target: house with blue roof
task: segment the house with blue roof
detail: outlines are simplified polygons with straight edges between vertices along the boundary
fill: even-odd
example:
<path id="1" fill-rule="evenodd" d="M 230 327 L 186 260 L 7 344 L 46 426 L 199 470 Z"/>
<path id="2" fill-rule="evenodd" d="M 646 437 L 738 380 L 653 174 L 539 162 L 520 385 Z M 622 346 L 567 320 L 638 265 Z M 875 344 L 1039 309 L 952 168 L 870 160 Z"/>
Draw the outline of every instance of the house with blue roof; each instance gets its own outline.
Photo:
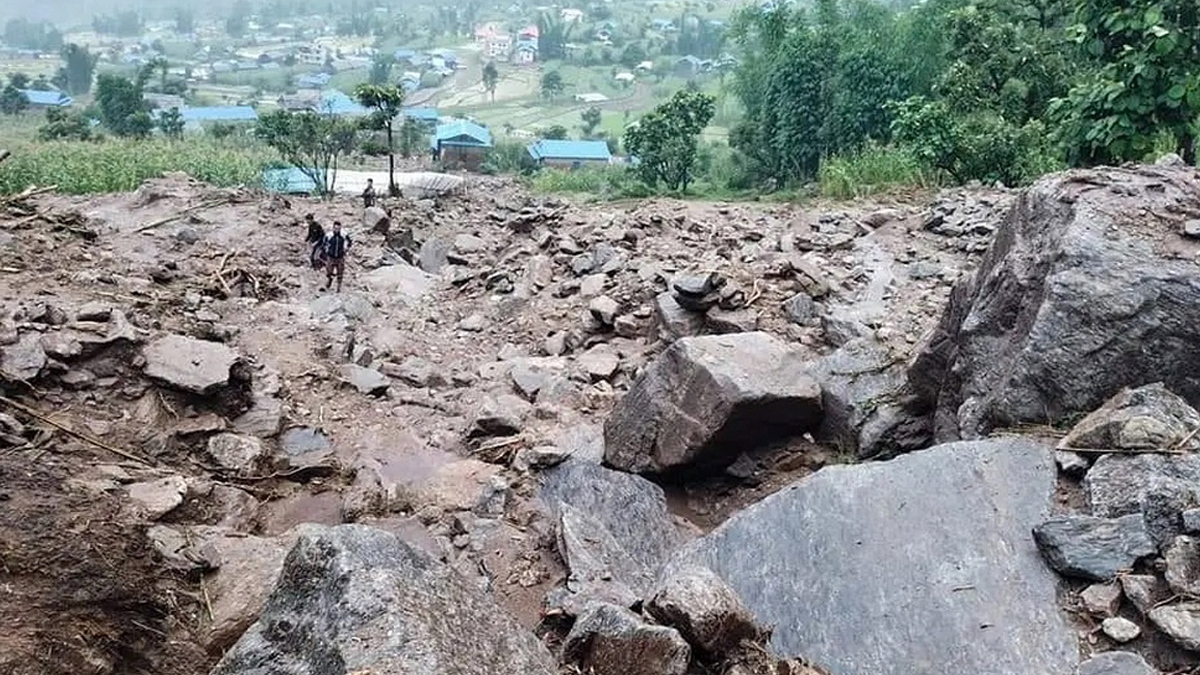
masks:
<path id="1" fill-rule="evenodd" d="M 69 107 L 73 101 L 69 96 L 59 91 L 53 91 L 31 90 L 21 90 L 21 93 L 33 108 Z"/>
<path id="2" fill-rule="evenodd" d="M 541 139 L 529 145 L 527 150 L 534 163 L 540 166 L 577 169 L 586 166 L 598 166 L 607 165 L 611 160 L 611 154 L 607 143 L 603 141 L 587 140 L 563 140 Z"/>
<path id="3" fill-rule="evenodd" d="M 456 120 L 436 126 L 431 138 L 430 146 L 434 160 L 439 160 L 448 168 L 456 168 L 478 169 L 493 144 L 491 134 L 485 127 L 466 120 Z"/>
<path id="4" fill-rule="evenodd" d="M 268 169 L 263 171 L 263 188 L 267 191 L 277 193 L 295 195 L 310 195 L 320 191 L 317 184 L 310 175 L 295 167 Z M 318 171 L 312 172 L 321 177 L 323 183 L 324 174 Z"/>
<path id="5" fill-rule="evenodd" d="M 427 125 L 432 128 L 437 124 L 440 118 L 436 108 L 428 107 L 410 107 L 402 109 L 402 117 L 413 120 L 423 125 Z"/>
<path id="6" fill-rule="evenodd" d="M 371 111 L 363 106 L 346 94 L 337 90 L 327 90 L 322 93 L 319 101 L 314 108 L 315 112 L 328 115 L 357 117 L 368 115 Z"/>
<path id="7" fill-rule="evenodd" d="M 393 54 L 394 60 L 398 62 L 402 62 L 411 60 L 416 55 L 416 51 L 411 49 L 397 49 Z"/>
<path id="8" fill-rule="evenodd" d="M 328 73 L 320 72 L 314 72 L 297 76 L 296 81 L 297 88 L 308 89 L 319 89 L 327 86 L 331 78 Z"/>
<path id="9" fill-rule="evenodd" d="M 258 121 L 258 116 L 254 108 L 247 106 L 216 106 L 212 107 L 186 107 L 179 109 L 187 131 L 201 131 L 206 125 L 215 123 L 226 124 L 252 124 Z"/>

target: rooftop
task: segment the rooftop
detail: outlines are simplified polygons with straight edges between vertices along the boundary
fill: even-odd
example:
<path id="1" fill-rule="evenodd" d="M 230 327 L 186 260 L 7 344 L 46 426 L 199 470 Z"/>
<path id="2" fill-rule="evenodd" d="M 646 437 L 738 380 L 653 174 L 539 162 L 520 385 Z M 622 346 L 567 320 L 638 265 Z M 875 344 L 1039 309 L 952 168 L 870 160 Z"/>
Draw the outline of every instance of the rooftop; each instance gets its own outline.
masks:
<path id="1" fill-rule="evenodd" d="M 230 121 L 253 121 L 259 119 L 253 107 L 245 106 L 220 106 L 218 107 L 195 107 L 185 108 L 180 111 L 185 122 Z"/>
<path id="2" fill-rule="evenodd" d="M 27 90 L 22 90 L 21 92 L 31 105 L 65 107 L 72 105 L 72 99 L 59 91 Z"/>
<path id="3" fill-rule="evenodd" d="M 609 160 L 611 156 L 607 143 L 602 141 L 556 140 L 542 139 L 528 146 L 528 151 L 533 160 L 551 159 L 580 160 Z"/>
<path id="4" fill-rule="evenodd" d="M 492 143 L 491 134 L 486 128 L 467 120 L 455 120 L 438 126 L 431 138 L 431 146 L 435 148 L 439 145 L 478 146 L 490 147 Z"/>

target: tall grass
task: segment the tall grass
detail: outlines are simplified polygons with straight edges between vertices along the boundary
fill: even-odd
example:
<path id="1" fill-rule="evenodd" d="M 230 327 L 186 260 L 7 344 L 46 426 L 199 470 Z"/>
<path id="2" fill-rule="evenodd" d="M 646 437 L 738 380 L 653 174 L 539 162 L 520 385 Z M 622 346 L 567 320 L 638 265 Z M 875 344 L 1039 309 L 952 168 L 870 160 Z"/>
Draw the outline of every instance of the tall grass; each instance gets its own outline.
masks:
<path id="1" fill-rule="evenodd" d="M 878 146 L 872 145 L 853 155 L 829 158 L 823 161 L 818 177 L 819 191 L 822 196 L 838 199 L 852 199 L 904 188 L 926 188 L 938 185 L 938 177 L 904 149 L 891 146 Z"/>
<path id="2" fill-rule="evenodd" d="M 230 139 L 224 142 L 198 137 L 175 141 L 158 138 L 145 140 L 112 139 L 96 143 L 60 141 L 28 144 L 14 149 L 13 155 L 0 165 L 0 194 L 10 194 L 34 185 L 41 186 L 56 185 L 59 192 L 70 194 L 91 194 L 134 190 L 145 180 L 169 172 L 182 171 L 200 180 L 221 186 L 246 184 L 259 185 L 263 167 L 279 160 L 277 154 L 244 138 Z"/>
<path id="3" fill-rule="evenodd" d="M 605 167 L 603 168 L 584 168 L 573 170 L 551 169 L 547 168 L 540 171 L 531 179 L 532 188 L 537 192 L 567 194 L 586 194 L 599 201 L 652 196 L 653 191 L 638 181 L 627 169 L 619 167 Z"/>

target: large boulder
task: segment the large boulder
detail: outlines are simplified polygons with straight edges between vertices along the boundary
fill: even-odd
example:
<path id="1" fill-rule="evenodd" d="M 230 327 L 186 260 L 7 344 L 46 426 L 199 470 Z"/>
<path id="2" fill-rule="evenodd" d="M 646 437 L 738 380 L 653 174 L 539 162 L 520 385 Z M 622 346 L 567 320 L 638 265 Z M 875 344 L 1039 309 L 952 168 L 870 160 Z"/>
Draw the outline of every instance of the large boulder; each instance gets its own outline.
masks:
<path id="1" fill-rule="evenodd" d="M 934 417 L 937 441 L 978 437 L 998 427 L 1060 420 L 1069 415 L 1091 412 L 1123 388 L 1159 382 L 1193 404 L 1200 402 L 1200 351 L 1193 348 L 1200 335 L 1200 263 L 1180 234 L 1182 222 L 1200 188 L 1200 178 L 1193 167 L 1152 167 L 1073 171 L 1046 177 L 1022 193 L 996 232 L 994 241 L 974 274 L 959 281 L 936 329 L 909 371 L 910 384 Z"/>
<path id="2" fill-rule="evenodd" d="M 1148 533 L 1142 518 L 1138 513 L 1126 516 L 1109 519 L 1086 515 L 1070 515 L 1056 516 L 1036 526 L 1033 530 L 1035 541 L 1050 565 L 1063 575 L 1095 581 L 1110 580 L 1123 570 L 1131 570 L 1136 560 L 1158 552 Z"/>
<path id="3" fill-rule="evenodd" d="M 612 605 L 596 603 L 592 605 L 574 624 L 563 643 L 563 661 L 578 664 L 587 672 L 596 675 L 685 675 L 692 654 L 688 643 L 672 628 L 647 624 L 629 610 Z"/>
<path id="4" fill-rule="evenodd" d="M 142 351 L 146 376 L 167 386 L 188 393 L 204 396 L 215 395 L 231 387 L 246 390 L 247 397 L 251 377 L 244 366 L 244 362 L 234 350 L 222 344 L 169 333 L 145 345 Z"/>
<path id="5" fill-rule="evenodd" d="M 697 566 L 678 570 L 659 581 L 647 606 L 648 612 L 659 621 L 677 629 L 689 643 L 699 651 L 713 659 L 718 659 L 739 649 L 743 641 L 759 639 L 762 633 L 751 614 L 734 591 L 709 569 Z"/>
<path id="6" fill-rule="evenodd" d="M 1143 453 L 1130 455 L 1108 454 L 1101 456 L 1088 472 L 1083 483 L 1093 515 L 1109 519 L 1138 513 L 1145 522 L 1147 531 L 1158 546 L 1164 546 L 1186 530 L 1182 513 L 1200 503 L 1200 454 L 1167 455 Z"/>
<path id="7" fill-rule="evenodd" d="M 459 574 L 384 531 L 361 525 L 343 525 L 301 536 L 286 558 L 280 577 L 259 618 L 217 664 L 211 675 L 309 675 L 356 672 L 438 675 L 445 673 L 489 675 L 549 675 L 555 672 L 552 658 L 538 640 L 502 613 L 490 597 Z"/>
<path id="8" fill-rule="evenodd" d="M 919 673 L 1027 674 L 1068 675 L 1077 663 L 1077 639 L 1059 611 L 1056 576 L 1042 561 L 1029 531 L 1050 515 L 1057 476 L 1050 449 L 1030 441 L 1008 438 L 943 445 L 886 462 L 829 467 L 742 511 L 680 553 L 663 574 L 683 565 L 701 564 L 710 568 L 737 592 L 761 624 L 773 626 L 772 646 L 782 655 L 808 658 L 835 675 L 908 675 Z"/>
<path id="9" fill-rule="evenodd" d="M 679 339 L 644 370 L 625 397 L 618 403 L 605 425 L 605 464 L 621 470 L 645 474 L 690 473 L 728 466 L 745 450 L 815 429 L 821 420 L 821 389 L 807 371 L 807 364 L 780 341 L 764 332 L 747 333 Z"/>
<path id="10" fill-rule="evenodd" d="M 1194 432 L 1200 427 L 1200 414 L 1185 401 L 1165 388 L 1161 382 L 1133 389 L 1124 389 L 1074 426 L 1061 442 L 1060 447 L 1084 450 L 1108 449 L 1132 452 L 1152 452 L 1166 450 L 1200 450 L 1200 441 Z"/>

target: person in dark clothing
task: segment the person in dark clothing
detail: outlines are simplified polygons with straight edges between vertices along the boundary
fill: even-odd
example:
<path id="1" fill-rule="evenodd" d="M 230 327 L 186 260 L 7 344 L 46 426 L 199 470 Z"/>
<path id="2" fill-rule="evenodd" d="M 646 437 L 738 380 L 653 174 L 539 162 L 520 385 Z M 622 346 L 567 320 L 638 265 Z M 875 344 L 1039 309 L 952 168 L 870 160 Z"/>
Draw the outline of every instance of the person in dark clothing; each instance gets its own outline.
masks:
<path id="1" fill-rule="evenodd" d="M 344 272 L 345 255 L 352 244 L 350 237 L 342 233 L 340 221 L 334 221 L 331 232 L 325 236 L 322 247 L 324 255 L 327 278 L 326 291 L 332 285 L 334 274 L 337 274 L 337 292 L 341 291 Z"/>
<path id="2" fill-rule="evenodd" d="M 310 212 L 305 218 L 308 228 L 307 235 L 305 241 L 310 247 L 310 263 L 314 269 L 320 268 L 322 264 L 322 247 L 325 236 L 325 232 L 322 226 L 316 222 L 313 215 Z"/>
<path id="3" fill-rule="evenodd" d="M 367 185 L 362 194 L 364 208 L 370 208 L 376 205 L 376 193 L 373 184 L 373 179 L 368 178 Z"/>

